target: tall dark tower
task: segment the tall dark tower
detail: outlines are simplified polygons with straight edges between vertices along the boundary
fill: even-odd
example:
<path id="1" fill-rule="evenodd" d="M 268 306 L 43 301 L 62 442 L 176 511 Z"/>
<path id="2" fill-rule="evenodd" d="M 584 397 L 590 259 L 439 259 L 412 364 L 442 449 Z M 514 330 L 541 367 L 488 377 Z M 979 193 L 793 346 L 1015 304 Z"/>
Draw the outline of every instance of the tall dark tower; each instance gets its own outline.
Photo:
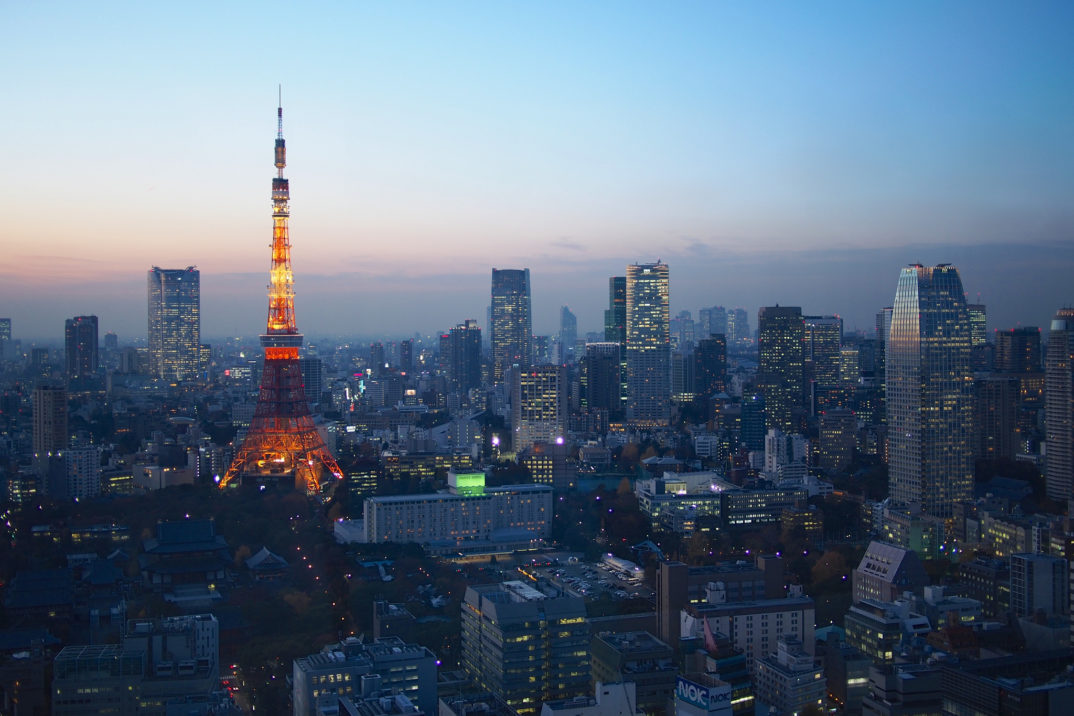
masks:
<path id="1" fill-rule="evenodd" d="M 758 384 L 765 401 L 767 429 L 777 428 L 786 432 L 793 432 L 792 412 L 801 405 L 803 396 L 803 360 L 804 322 L 800 307 L 777 307 L 762 307 L 759 312 L 758 327 L 758 345 L 759 357 Z"/>
<path id="2" fill-rule="evenodd" d="M 269 301 L 266 333 L 260 337 L 265 354 L 259 397 L 248 433 L 220 485 L 223 489 L 238 478 L 249 477 L 260 479 L 293 476 L 296 487 L 303 486 L 310 493 L 319 492 L 326 472 L 341 480 L 343 474 L 314 425 L 305 394 L 299 358 L 303 337 L 297 330 L 294 309 L 294 295 L 288 226 L 289 210 L 289 186 L 283 175 L 286 156 L 282 127 L 282 105 L 278 109 L 278 133 L 275 145 L 275 163 L 278 173 L 272 184 L 273 220 L 272 262 L 270 272 Z"/>
<path id="3" fill-rule="evenodd" d="M 96 374 L 99 363 L 98 328 L 98 316 L 76 316 L 65 321 L 65 370 L 68 380 L 74 380 L 90 378 Z"/>
<path id="4" fill-rule="evenodd" d="M 502 383 L 512 364 L 527 368 L 533 361 L 533 347 L 530 282 L 529 269 L 493 269 L 491 289 L 491 342 L 493 361 L 493 383 Z"/>
<path id="5" fill-rule="evenodd" d="M 1048 498 L 1062 501 L 1074 498 L 1074 308 L 1061 308 L 1057 312 L 1050 325 L 1046 359 L 1046 405 L 1045 409 L 1047 457 L 1045 477 Z"/>

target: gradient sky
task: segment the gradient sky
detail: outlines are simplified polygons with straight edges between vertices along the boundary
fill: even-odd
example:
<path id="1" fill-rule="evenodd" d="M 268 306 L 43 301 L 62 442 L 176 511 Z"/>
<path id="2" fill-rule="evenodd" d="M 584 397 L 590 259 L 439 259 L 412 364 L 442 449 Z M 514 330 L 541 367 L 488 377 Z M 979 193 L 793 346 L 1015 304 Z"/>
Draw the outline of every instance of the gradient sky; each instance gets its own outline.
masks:
<path id="1" fill-rule="evenodd" d="M 146 270 L 151 266 L 201 268 L 203 336 L 255 335 L 264 329 L 271 220 L 270 188 L 277 84 L 282 82 L 299 328 L 309 335 L 434 332 L 473 317 L 484 327 L 491 268 L 531 268 L 536 332 L 556 331 L 559 305 L 570 304 L 583 331 L 600 328 L 610 275 L 623 275 L 627 263 L 661 259 L 670 265 L 672 312 L 717 304 L 755 309 L 776 302 L 844 316 L 848 327 L 869 328 L 876 310 L 891 303 L 900 266 L 913 262 L 957 264 L 968 292 L 988 304 L 990 328 L 1046 324 L 1056 308 L 1074 301 L 1074 2 L 716 3 L 712 2 L 364 3 L 42 3 L 9 0 L 0 6 L 0 134 L 3 138 L 0 316 L 12 316 L 16 337 L 59 341 L 65 317 L 93 313 L 123 341 L 145 336 Z"/>

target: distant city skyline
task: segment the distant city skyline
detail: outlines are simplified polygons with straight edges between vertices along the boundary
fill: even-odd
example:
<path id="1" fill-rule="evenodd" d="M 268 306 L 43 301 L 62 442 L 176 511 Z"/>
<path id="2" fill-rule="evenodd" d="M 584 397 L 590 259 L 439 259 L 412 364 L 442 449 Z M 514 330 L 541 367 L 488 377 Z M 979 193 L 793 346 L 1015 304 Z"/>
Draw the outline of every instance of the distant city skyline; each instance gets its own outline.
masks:
<path id="1" fill-rule="evenodd" d="M 18 4 L 5 10 L 8 32 L 0 57 L 12 70 L 0 82 L 8 110 L 0 115 L 0 131 L 8 140 L 0 191 L 5 198 L 5 262 L 0 268 L 0 316 L 12 317 L 14 337 L 61 344 L 65 317 L 92 313 L 124 342 L 145 336 L 144 273 L 152 266 L 197 266 L 202 274 L 202 335 L 258 335 L 264 322 L 271 160 L 265 145 L 280 82 L 287 114 L 297 317 L 305 334 L 359 336 L 434 334 L 472 317 L 485 329 L 490 268 L 529 268 L 535 333 L 555 335 L 562 304 L 577 314 L 579 334 L 601 330 L 609 277 L 623 274 L 626 264 L 662 261 L 671 267 L 671 315 L 712 305 L 743 306 L 755 321 L 760 305 L 800 305 L 806 314 L 841 314 L 848 331 L 870 329 L 903 265 L 957 264 L 971 301 L 988 305 L 990 329 L 1047 324 L 1057 308 L 1074 302 L 1068 277 L 1074 274 L 1074 180 L 1073 5 L 1059 3 L 833 4 L 768 8 L 718 3 L 647 4 L 429 5 L 419 14 L 391 5 L 353 4 L 316 10 L 248 4 L 127 7 L 105 1 L 91 6 Z"/>

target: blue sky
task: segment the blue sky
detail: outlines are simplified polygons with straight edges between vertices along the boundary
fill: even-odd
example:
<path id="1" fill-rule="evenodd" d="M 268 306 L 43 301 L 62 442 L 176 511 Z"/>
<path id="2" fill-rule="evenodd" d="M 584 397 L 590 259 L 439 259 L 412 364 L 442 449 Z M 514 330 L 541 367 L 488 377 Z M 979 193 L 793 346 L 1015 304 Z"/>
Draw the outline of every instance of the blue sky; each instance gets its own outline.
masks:
<path id="1" fill-rule="evenodd" d="M 0 270 L 0 315 L 12 315 L 18 337 L 60 337 L 64 317 L 91 312 L 122 338 L 145 334 L 145 272 L 149 266 L 200 266 L 203 278 L 203 333 L 252 335 L 262 331 L 271 230 L 269 192 L 277 84 L 283 84 L 299 326 L 308 333 L 436 332 L 470 317 L 484 324 L 491 268 L 531 267 L 537 332 L 554 331 L 560 304 L 571 304 L 583 332 L 599 327 L 608 278 L 630 262 L 662 259 L 671 265 L 672 311 L 718 304 L 748 308 L 777 302 L 843 315 L 861 328 L 891 299 L 901 265 L 950 261 L 959 266 L 967 290 L 989 304 L 991 326 L 1044 325 L 1056 307 L 1073 302 L 1074 249 L 1074 5 L 1067 3 L 397 3 L 7 3 L 0 11 L 5 170 L 0 175 L 9 259 Z"/>

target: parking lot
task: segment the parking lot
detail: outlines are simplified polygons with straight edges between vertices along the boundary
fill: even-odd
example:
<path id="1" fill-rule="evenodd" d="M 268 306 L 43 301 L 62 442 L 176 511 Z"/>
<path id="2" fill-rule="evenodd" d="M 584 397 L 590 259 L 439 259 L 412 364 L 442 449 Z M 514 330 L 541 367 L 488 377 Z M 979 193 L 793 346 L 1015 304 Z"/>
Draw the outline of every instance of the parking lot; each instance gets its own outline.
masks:
<path id="1" fill-rule="evenodd" d="M 642 582 L 640 578 L 626 579 L 621 572 L 600 563 L 582 563 L 569 558 L 521 566 L 519 567 L 533 578 L 546 580 L 567 594 L 591 599 L 601 598 L 624 599 L 644 599 L 651 602 L 655 599 L 655 592 Z"/>

